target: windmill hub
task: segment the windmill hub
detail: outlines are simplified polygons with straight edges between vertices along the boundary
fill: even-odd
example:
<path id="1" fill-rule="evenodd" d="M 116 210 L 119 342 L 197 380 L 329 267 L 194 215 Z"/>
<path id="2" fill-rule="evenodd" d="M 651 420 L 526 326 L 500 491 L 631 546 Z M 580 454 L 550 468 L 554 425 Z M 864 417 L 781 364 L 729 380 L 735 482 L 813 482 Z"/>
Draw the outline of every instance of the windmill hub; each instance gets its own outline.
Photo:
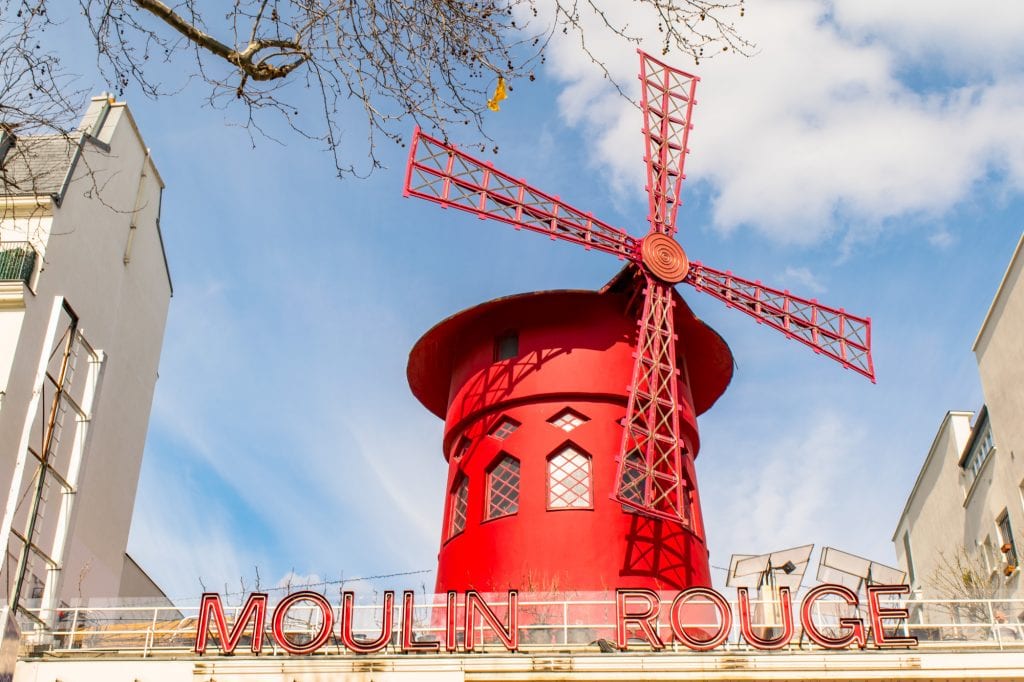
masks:
<path id="1" fill-rule="evenodd" d="M 652 232 L 643 239 L 641 246 L 641 258 L 643 263 L 652 274 L 659 279 L 669 284 L 676 284 L 683 281 L 689 271 L 689 261 L 683 249 L 671 236 L 658 232 Z"/>

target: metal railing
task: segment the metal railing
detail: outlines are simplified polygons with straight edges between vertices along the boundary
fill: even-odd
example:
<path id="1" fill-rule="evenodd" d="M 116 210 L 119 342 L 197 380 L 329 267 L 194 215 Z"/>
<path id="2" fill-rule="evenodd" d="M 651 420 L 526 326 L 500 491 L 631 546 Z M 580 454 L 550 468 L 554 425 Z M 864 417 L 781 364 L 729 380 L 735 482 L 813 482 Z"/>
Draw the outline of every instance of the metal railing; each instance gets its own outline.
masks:
<path id="1" fill-rule="evenodd" d="M 28 284 L 32 276 L 37 258 L 37 253 L 34 247 L 28 242 L 1 242 L 0 247 L 0 281 L 20 281 Z"/>
<path id="2" fill-rule="evenodd" d="M 56 613 L 54 627 L 43 630 L 27 619 L 23 623 L 22 644 L 36 652 L 116 652 L 149 656 L 162 653 L 179 654 L 192 651 L 196 640 L 199 606 L 113 606 L 67 608 Z M 908 634 L 919 638 L 918 649 L 993 650 L 1024 649 L 1024 599 L 950 600 L 914 599 L 903 602 L 911 612 L 911 619 L 888 632 L 889 636 Z M 599 652 L 615 640 L 616 606 L 613 593 L 556 597 L 544 595 L 519 594 L 519 643 L 522 651 L 556 651 Z M 445 595 L 418 595 L 413 618 L 414 641 L 445 642 Z M 289 610 L 284 629 L 290 641 L 298 643 L 312 639 L 320 628 L 319 609 L 298 604 Z M 840 617 L 858 616 L 870 622 L 864 610 L 830 601 L 816 602 L 814 620 L 819 630 L 836 636 Z M 357 604 L 354 610 L 352 629 L 356 640 L 375 641 L 382 635 L 380 604 Z M 776 603 L 752 600 L 755 627 L 764 632 L 779 632 Z M 500 652 L 505 650 L 495 633 L 478 618 L 474 638 L 476 651 Z M 794 634 L 785 652 L 822 651 L 800 631 L 798 604 L 794 604 Z M 674 641 L 668 622 L 671 600 L 663 601 L 658 631 L 670 651 L 687 651 L 682 644 Z M 335 606 L 333 633 L 317 655 L 348 654 L 338 636 L 341 611 Z M 741 636 L 735 616 L 729 638 L 716 652 L 754 652 Z M 401 605 L 395 604 L 393 632 L 383 654 L 401 654 Z M 285 655 L 270 634 L 273 609 L 266 614 L 263 655 Z M 485 600 L 504 624 L 507 610 L 504 594 L 485 595 Z M 219 633 L 212 626 L 207 656 L 220 653 Z M 236 652 L 248 653 L 252 627 L 249 622 Z M 242 609 L 242 605 L 224 606 L 230 628 Z M 651 650 L 645 640 L 631 636 L 628 650 Z M 688 621 L 687 628 L 715 630 L 719 623 Z M 460 603 L 457 634 L 460 647 L 465 638 Z M 735 602 L 731 603 L 733 614 L 739 614 Z"/>

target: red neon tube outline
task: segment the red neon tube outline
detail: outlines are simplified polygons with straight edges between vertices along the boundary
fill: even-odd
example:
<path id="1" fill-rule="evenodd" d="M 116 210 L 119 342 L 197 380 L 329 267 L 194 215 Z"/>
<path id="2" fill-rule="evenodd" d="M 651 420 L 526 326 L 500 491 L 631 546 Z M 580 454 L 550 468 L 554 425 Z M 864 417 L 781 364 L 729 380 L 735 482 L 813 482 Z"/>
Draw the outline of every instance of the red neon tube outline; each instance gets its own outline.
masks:
<path id="1" fill-rule="evenodd" d="M 744 640 L 756 649 L 763 650 L 776 650 L 781 649 L 788 645 L 793 637 L 794 627 L 791 596 L 789 587 L 779 587 L 779 595 L 783 624 L 783 632 L 777 637 L 773 639 L 764 639 L 754 633 L 751 621 L 751 612 L 748 588 L 740 586 L 737 590 L 740 626 Z"/>
<path id="2" fill-rule="evenodd" d="M 295 655 L 305 655 L 313 653 L 325 644 L 333 631 L 333 609 L 325 597 L 317 592 L 307 590 L 289 594 L 276 605 L 272 622 L 272 630 L 274 638 L 278 645 L 288 653 Z M 290 641 L 285 633 L 284 624 L 287 613 L 299 601 L 308 601 L 313 603 L 321 610 L 322 618 L 319 632 L 307 643 L 299 645 Z"/>
<path id="3" fill-rule="evenodd" d="M 691 587 L 680 592 L 673 601 L 670 613 L 670 622 L 673 634 L 677 640 L 681 641 L 688 648 L 695 651 L 708 651 L 718 647 L 727 640 L 731 631 L 733 620 L 731 608 L 727 600 L 719 593 L 711 588 L 705 587 Z M 718 632 L 713 636 L 707 639 L 698 639 L 686 632 L 685 625 L 680 622 L 680 608 L 694 597 L 704 597 L 712 603 L 718 612 L 721 622 Z"/>
<path id="4" fill-rule="evenodd" d="M 841 596 L 849 606 L 859 607 L 859 600 L 857 594 L 847 587 L 836 584 L 821 584 L 808 591 L 803 600 L 800 613 L 802 627 L 804 632 L 813 642 L 826 649 L 846 649 L 855 641 L 859 649 L 864 649 L 868 643 L 863 620 L 859 618 L 839 618 L 840 627 L 850 629 L 845 635 L 838 637 L 832 637 L 820 632 L 813 620 L 812 610 L 815 602 L 827 595 Z"/>
<path id="5" fill-rule="evenodd" d="M 389 644 L 393 630 L 394 612 L 394 590 L 388 590 L 384 592 L 381 634 L 376 640 L 368 641 L 361 641 L 354 638 L 352 631 L 355 593 L 347 590 L 343 593 L 340 638 L 344 646 L 355 653 L 364 654 L 375 653 L 383 649 Z"/>

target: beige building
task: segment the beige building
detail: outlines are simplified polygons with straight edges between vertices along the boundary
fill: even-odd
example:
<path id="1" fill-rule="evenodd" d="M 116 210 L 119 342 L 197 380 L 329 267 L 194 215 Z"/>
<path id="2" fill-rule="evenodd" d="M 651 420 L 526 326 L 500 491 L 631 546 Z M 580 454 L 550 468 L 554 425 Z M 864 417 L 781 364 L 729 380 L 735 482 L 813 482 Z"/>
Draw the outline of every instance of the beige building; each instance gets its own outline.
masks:
<path id="1" fill-rule="evenodd" d="M 933 442 L 893 535 L 896 553 L 916 592 L 940 598 L 952 598 L 959 589 L 962 597 L 1024 598 L 1024 584 L 1019 567 L 1024 533 L 1024 239 L 1022 235 L 974 343 L 985 404 L 979 412 L 947 412 Z M 1024 621 L 1024 614 L 1015 611 L 1004 616 L 1011 620 Z"/>
<path id="2" fill-rule="evenodd" d="M 0 585 L 7 602 L 42 608 L 39 616 L 53 618 L 51 610 L 85 597 L 160 596 L 158 588 L 125 553 L 172 285 L 166 263 L 159 223 L 163 183 L 127 106 L 102 96 L 93 100 L 78 130 L 69 136 L 17 136 L 5 131 L 0 139 L 0 506 L 7 552 L 0 569 Z"/>

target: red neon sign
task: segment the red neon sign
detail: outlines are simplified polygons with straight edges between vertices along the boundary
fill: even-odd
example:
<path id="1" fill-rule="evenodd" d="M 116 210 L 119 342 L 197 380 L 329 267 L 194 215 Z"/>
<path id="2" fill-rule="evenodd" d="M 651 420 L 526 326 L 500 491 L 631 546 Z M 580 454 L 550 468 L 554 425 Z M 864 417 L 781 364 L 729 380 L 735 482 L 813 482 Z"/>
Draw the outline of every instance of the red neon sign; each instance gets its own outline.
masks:
<path id="1" fill-rule="evenodd" d="M 272 631 L 275 641 L 288 653 L 298 655 L 308 655 L 322 647 L 328 641 L 333 629 L 333 609 L 324 596 L 318 593 L 310 591 L 300 591 L 286 596 L 277 606 L 274 611 Z M 285 630 L 285 622 L 288 613 L 293 606 L 302 601 L 312 602 L 320 610 L 321 620 L 318 632 L 305 644 L 295 644 L 289 639 Z"/>
<path id="2" fill-rule="evenodd" d="M 302 591 L 287 595 L 273 610 L 271 633 L 275 643 L 288 654 L 309 655 L 323 647 L 334 633 L 345 648 L 356 654 L 378 653 L 394 641 L 401 652 L 441 652 L 442 639 L 421 640 L 414 634 L 414 592 L 403 592 L 398 634 L 395 627 L 395 592 L 386 590 L 380 610 L 380 634 L 372 639 L 358 638 L 354 632 L 355 594 L 343 592 L 336 634 L 334 610 L 326 598 L 316 592 Z M 628 650 L 631 636 L 640 636 L 655 652 L 666 647 L 663 631 L 692 651 L 708 651 L 720 647 L 729 639 L 735 618 L 730 604 L 720 593 L 709 587 L 692 587 L 679 592 L 671 602 L 666 623 L 662 622 L 663 595 L 644 589 L 617 589 L 615 595 L 615 640 L 619 649 Z M 906 607 L 881 604 L 883 598 L 909 594 L 907 585 L 878 585 L 867 588 L 867 613 L 870 629 L 860 617 L 838 617 L 838 635 L 827 634 L 816 619 L 826 604 L 849 611 L 861 607 L 856 593 L 842 585 L 821 584 L 808 591 L 799 608 L 800 627 L 811 641 L 825 649 L 867 648 L 870 639 L 876 648 L 917 647 L 917 637 L 893 635 L 892 630 L 909 617 Z M 446 593 L 443 614 L 433 620 L 444 628 L 443 645 L 446 652 L 473 652 L 485 627 L 507 651 L 516 652 L 520 645 L 519 595 L 514 589 L 507 592 L 504 619 L 476 591 Z M 196 654 L 205 654 L 212 631 L 216 630 L 216 643 L 222 653 L 233 654 L 246 632 L 251 633 L 250 648 L 253 653 L 261 653 L 266 625 L 268 596 L 264 593 L 251 593 L 229 628 L 219 593 L 202 594 L 194 647 Z M 748 590 L 739 588 L 737 606 L 740 636 L 753 648 L 766 651 L 782 649 L 791 643 L 796 631 L 790 590 L 780 587 L 778 602 L 780 623 L 756 624 Z M 285 626 L 289 611 L 302 601 L 314 605 L 321 619 L 308 641 L 300 644 L 290 639 Z M 770 627 L 777 632 L 770 638 L 758 632 L 759 627 Z M 839 597 L 827 602 L 826 597 Z"/>
<path id="3" fill-rule="evenodd" d="M 850 630 L 845 635 L 834 637 L 825 634 L 820 631 L 814 621 L 812 615 L 814 605 L 822 598 L 827 595 L 841 596 L 848 606 L 855 607 L 859 606 L 859 601 L 856 593 L 844 586 L 828 584 L 822 584 L 813 588 L 805 595 L 801 608 L 801 622 L 804 632 L 813 642 L 826 649 L 841 649 L 848 648 L 850 644 L 856 642 L 858 648 L 863 649 L 867 646 L 867 637 L 862 618 L 839 618 L 840 628 Z M 907 646 L 916 646 L 916 639 Z M 876 643 L 878 635 L 876 630 Z"/>
<path id="4" fill-rule="evenodd" d="M 750 605 L 750 601 L 747 588 L 742 587 L 737 589 L 741 632 L 745 641 L 758 650 L 774 650 L 784 648 L 791 640 L 794 632 L 792 612 L 792 601 L 789 588 L 784 586 L 779 589 L 779 599 L 782 621 L 781 633 L 773 638 L 763 638 L 754 631 Z"/>
<path id="5" fill-rule="evenodd" d="M 721 645 L 728 639 L 732 626 L 732 612 L 729 604 L 722 595 L 710 588 L 702 587 L 693 587 L 680 592 L 673 602 L 670 614 L 670 623 L 674 637 L 688 648 L 695 651 L 709 651 Z M 717 632 L 705 639 L 697 638 L 690 634 L 682 616 L 682 611 L 696 598 L 705 598 L 716 611 L 716 618 L 719 624 Z"/>

